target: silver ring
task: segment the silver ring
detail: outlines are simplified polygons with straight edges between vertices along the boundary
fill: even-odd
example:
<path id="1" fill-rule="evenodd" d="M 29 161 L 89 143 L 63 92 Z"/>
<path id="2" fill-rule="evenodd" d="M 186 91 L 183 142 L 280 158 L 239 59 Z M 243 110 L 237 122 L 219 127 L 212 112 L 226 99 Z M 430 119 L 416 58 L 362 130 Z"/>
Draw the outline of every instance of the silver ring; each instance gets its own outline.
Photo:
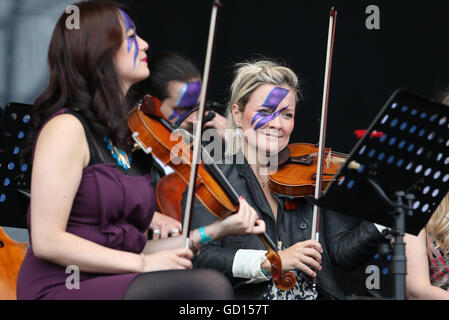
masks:
<path id="1" fill-rule="evenodd" d="M 179 233 L 179 229 L 177 228 L 175 228 L 171 230 L 170 233 L 173 234 L 178 234 Z"/>
<path id="2" fill-rule="evenodd" d="M 153 230 L 153 234 L 161 234 L 161 231 L 157 229 L 155 230 Z"/>

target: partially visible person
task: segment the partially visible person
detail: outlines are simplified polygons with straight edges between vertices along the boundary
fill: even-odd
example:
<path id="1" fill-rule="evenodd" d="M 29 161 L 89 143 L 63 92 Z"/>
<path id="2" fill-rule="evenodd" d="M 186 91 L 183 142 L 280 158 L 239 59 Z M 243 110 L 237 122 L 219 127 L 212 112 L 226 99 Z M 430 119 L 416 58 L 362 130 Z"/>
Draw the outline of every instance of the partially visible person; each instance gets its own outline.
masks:
<path id="1" fill-rule="evenodd" d="M 192 133 L 198 117 L 197 106 L 198 108 L 201 89 L 201 73 L 192 61 L 180 52 L 164 51 L 149 58 L 148 65 L 151 73 L 148 78 L 132 86 L 128 94 L 129 105 L 134 105 L 147 94 L 157 98 L 162 102 L 161 111 L 169 121 Z M 164 238 L 169 236 L 176 235 L 176 230 L 181 230 L 180 221 L 156 211 L 154 217 L 154 221 L 150 227 L 152 231 L 150 235 L 153 239 Z M 215 130 L 209 132 L 212 142 L 221 137 L 219 144 L 224 146 L 224 141 L 226 125 L 226 119 L 217 110 L 213 111 L 209 109 L 206 115 L 207 120 L 203 128 Z M 151 167 L 152 181 L 155 187 L 162 177 L 174 172 L 172 168 L 166 165 L 152 155 L 153 163 Z M 143 151 L 136 151 L 135 156 L 140 157 L 149 157 L 146 155 L 142 155 Z M 221 157 L 219 153 L 211 156 Z M 215 150 L 225 150 L 218 148 Z"/>
<path id="2" fill-rule="evenodd" d="M 425 300 L 449 300 L 449 195 L 448 193 L 430 219 L 425 228 L 421 230 L 417 236 L 406 234 L 404 238 L 406 245 L 407 273 L 406 278 L 406 294 L 408 299 Z"/>
<path id="3" fill-rule="evenodd" d="M 146 79 L 136 84 L 131 88 L 128 96 L 131 104 L 135 103 L 142 98 L 145 94 L 149 94 L 157 98 L 162 102 L 161 111 L 172 123 L 178 124 L 183 128 L 192 133 L 193 127 L 198 115 L 197 112 L 192 112 L 198 105 L 202 86 L 201 79 L 201 73 L 193 62 L 183 54 L 171 51 L 164 51 L 149 58 L 148 65 L 152 75 Z M 220 134 L 223 138 L 226 127 L 226 119 L 216 111 L 210 111 L 215 115 L 205 124 L 205 128 L 215 128 Z"/>
<path id="4" fill-rule="evenodd" d="M 406 246 L 407 272 L 406 279 L 406 293 L 407 299 L 426 300 L 449 300 L 449 194 L 447 194 L 431 217 L 424 229 L 416 236 L 409 234 L 405 234 L 404 239 Z M 449 93 L 447 89 L 440 95 L 439 100 L 444 104 L 449 106 Z"/>

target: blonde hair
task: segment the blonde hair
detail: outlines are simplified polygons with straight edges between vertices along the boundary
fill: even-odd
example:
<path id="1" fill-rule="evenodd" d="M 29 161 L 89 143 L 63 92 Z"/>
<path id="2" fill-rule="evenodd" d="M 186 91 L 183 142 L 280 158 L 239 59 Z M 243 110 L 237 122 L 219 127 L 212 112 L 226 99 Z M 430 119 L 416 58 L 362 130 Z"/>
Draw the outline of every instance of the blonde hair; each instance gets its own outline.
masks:
<path id="1" fill-rule="evenodd" d="M 426 226 L 426 231 L 433 236 L 436 241 L 437 247 L 446 252 L 449 252 L 449 194 L 447 194 L 431 217 Z M 448 90 L 442 100 L 442 103 L 449 106 L 449 90 Z"/>
<path id="2" fill-rule="evenodd" d="M 444 251 L 448 252 L 449 250 L 449 197 L 448 193 L 443 199 L 439 206 L 432 216 L 428 222 L 426 227 L 427 231 L 433 236 L 436 241 L 438 248 Z"/>
<path id="3" fill-rule="evenodd" d="M 230 89 L 230 99 L 227 108 L 227 128 L 233 130 L 227 130 L 227 138 L 226 155 L 228 156 L 236 154 L 243 144 L 243 140 L 239 134 L 233 118 L 232 107 L 235 104 L 239 106 L 239 111 L 244 112 L 246 105 L 250 99 L 252 94 L 259 86 L 264 84 L 283 85 L 287 85 L 294 89 L 296 101 L 298 101 L 299 89 L 299 84 L 297 76 L 291 69 L 273 61 L 263 60 L 258 61 L 239 63 L 235 65 L 236 69 L 234 73 L 234 79 Z"/>

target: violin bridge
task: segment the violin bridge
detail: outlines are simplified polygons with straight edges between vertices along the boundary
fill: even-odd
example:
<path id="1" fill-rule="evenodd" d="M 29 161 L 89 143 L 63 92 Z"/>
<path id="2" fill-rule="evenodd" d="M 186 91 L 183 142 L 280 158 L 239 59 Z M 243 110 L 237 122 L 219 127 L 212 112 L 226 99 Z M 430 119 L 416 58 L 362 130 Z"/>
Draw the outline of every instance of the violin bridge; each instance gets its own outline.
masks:
<path id="1" fill-rule="evenodd" d="M 333 159 L 330 152 L 327 155 L 325 160 L 326 164 L 326 169 L 330 169 L 329 168 Z"/>

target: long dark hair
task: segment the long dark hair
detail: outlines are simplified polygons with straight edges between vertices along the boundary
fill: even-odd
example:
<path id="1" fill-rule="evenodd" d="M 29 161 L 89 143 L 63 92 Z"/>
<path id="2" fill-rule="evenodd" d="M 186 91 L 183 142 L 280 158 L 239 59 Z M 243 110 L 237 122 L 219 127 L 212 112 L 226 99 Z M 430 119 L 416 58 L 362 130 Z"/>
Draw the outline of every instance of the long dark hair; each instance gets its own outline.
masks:
<path id="1" fill-rule="evenodd" d="M 201 79 L 201 73 L 193 62 L 187 57 L 180 53 L 172 51 L 163 51 L 149 58 L 148 65 L 150 72 L 150 76 L 146 79 L 132 86 L 129 91 L 128 96 L 128 100 L 130 104 L 134 104 L 141 99 L 144 95 L 149 94 L 161 100 L 168 98 L 168 86 L 170 81 L 174 81 L 187 82 L 196 78 Z"/>
<path id="2" fill-rule="evenodd" d="M 51 115 L 63 108 L 75 109 L 86 118 L 95 133 L 108 135 L 115 145 L 125 148 L 123 141 L 123 135 L 126 131 L 127 107 L 121 83 L 114 62 L 114 57 L 121 46 L 125 36 L 123 32 L 118 9 L 122 6 L 110 1 L 84 1 L 73 4 L 79 8 L 80 18 L 80 25 L 78 29 L 69 29 L 65 24 L 70 15 L 64 12 L 58 20 L 53 32 L 48 53 L 48 61 L 50 72 L 50 79 L 47 89 L 35 100 L 32 116 L 32 124 L 31 139 L 34 134 Z"/>

